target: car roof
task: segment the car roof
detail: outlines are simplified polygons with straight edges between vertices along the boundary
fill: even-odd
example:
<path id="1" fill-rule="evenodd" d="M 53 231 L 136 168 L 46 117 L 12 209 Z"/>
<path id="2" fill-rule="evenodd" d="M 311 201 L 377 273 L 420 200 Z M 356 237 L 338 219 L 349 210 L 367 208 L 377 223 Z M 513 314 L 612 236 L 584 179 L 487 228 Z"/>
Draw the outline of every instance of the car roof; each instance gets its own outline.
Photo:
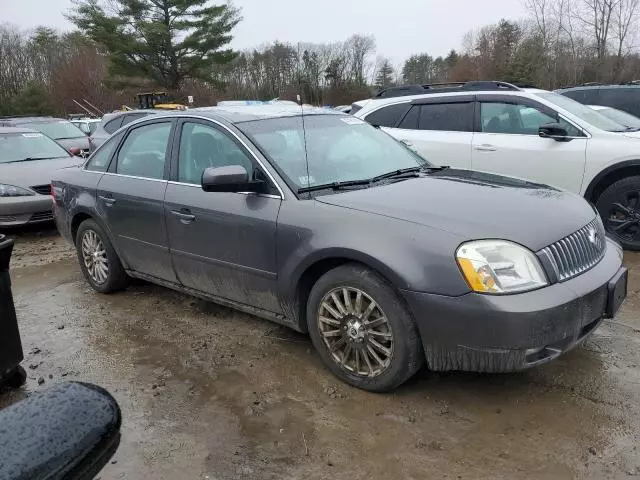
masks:
<path id="1" fill-rule="evenodd" d="M 61 118 L 42 116 L 37 117 L 11 117 L 0 119 L 0 122 L 5 122 L 10 123 L 16 125 L 25 124 L 42 123 L 46 123 L 54 121 L 56 122 L 63 121 L 68 121 L 67 119 Z"/>
<path id="2" fill-rule="evenodd" d="M 347 116 L 344 113 L 334 110 L 306 105 L 302 107 L 297 105 L 279 104 L 270 104 L 272 105 L 223 106 L 194 108 L 183 112 L 177 113 L 171 116 L 202 116 L 214 119 L 220 117 L 233 124 L 265 119 L 302 116 L 303 112 L 305 116 L 322 115 L 328 115 Z"/>
<path id="3" fill-rule="evenodd" d="M 555 91 L 557 92 L 561 92 L 578 90 L 599 89 L 603 88 L 610 89 L 621 89 L 636 88 L 640 88 L 640 84 L 634 83 L 628 84 L 602 84 L 584 85 L 580 85 L 562 88 Z"/>
<path id="4" fill-rule="evenodd" d="M 409 103 L 416 100 L 429 99 L 433 99 L 451 97 L 472 96 L 485 94 L 519 96 L 528 97 L 532 94 L 545 93 L 551 93 L 550 91 L 536 88 L 522 88 L 517 90 L 471 90 L 451 92 L 447 91 L 441 93 L 435 92 L 430 93 L 397 97 L 379 98 L 372 98 L 362 105 L 362 112 L 366 113 L 380 106 L 402 103 Z"/>
<path id="5" fill-rule="evenodd" d="M 0 134 L 8 134 L 29 133 L 39 133 L 35 131 L 35 130 L 27 128 L 15 127 L 4 127 L 0 126 Z"/>

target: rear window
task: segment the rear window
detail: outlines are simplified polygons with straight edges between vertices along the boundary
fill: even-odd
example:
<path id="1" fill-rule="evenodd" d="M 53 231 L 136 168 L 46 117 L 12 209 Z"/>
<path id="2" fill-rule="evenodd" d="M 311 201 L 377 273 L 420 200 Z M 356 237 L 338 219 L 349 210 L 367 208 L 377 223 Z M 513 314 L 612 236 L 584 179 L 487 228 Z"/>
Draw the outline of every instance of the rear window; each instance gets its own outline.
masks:
<path id="1" fill-rule="evenodd" d="M 43 122 L 23 123 L 21 125 L 38 131 L 55 140 L 78 138 L 86 137 L 85 135 L 77 126 L 66 120 L 52 120 L 54 121 Z"/>
<path id="2" fill-rule="evenodd" d="M 136 113 L 134 114 L 128 114 L 123 116 L 124 118 L 122 124 L 122 126 L 124 126 L 148 115 L 147 113 Z"/>
<path id="3" fill-rule="evenodd" d="M 104 126 L 103 128 L 108 134 L 112 134 L 121 127 L 124 115 L 121 115 L 112 120 L 108 121 Z"/>
<path id="4" fill-rule="evenodd" d="M 422 105 L 419 120 L 419 129 L 424 130 L 447 131 L 472 132 L 473 128 L 473 103 L 467 103 L 426 104 Z"/>
<path id="5" fill-rule="evenodd" d="M 366 121 L 372 125 L 384 127 L 395 127 L 403 116 L 409 109 L 411 105 L 408 103 L 402 103 L 400 104 L 390 105 L 379 109 L 365 117 Z"/>

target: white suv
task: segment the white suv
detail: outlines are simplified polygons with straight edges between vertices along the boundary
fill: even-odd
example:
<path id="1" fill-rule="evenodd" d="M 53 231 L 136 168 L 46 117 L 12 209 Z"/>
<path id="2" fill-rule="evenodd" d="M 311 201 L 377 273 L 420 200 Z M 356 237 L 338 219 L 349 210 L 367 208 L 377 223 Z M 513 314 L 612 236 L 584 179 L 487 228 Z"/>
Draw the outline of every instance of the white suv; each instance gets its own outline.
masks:
<path id="1" fill-rule="evenodd" d="M 382 128 L 435 164 L 484 171 L 528 179 L 578 193 L 596 205 L 608 231 L 627 249 L 640 250 L 640 132 L 620 125 L 594 110 L 567 97 L 543 90 L 517 87 L 503 82 L 469 82 L 447 86 L 417 86 L 425 93 L 395 97 L 387 91 L 364 104 L 354 115 Z M 564 216 L 571 212 L 557 212 Z"/>

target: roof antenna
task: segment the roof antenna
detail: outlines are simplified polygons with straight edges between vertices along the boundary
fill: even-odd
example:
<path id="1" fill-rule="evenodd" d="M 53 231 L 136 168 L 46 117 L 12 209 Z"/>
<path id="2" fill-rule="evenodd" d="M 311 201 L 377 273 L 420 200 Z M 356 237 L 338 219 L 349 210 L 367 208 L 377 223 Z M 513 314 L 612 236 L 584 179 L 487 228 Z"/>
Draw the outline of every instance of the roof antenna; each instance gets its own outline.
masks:
<path id="1" fill-rule="evenodd" d="M 299 92 L 296 97 L 301 109 L 301 116 L 303 135 L 304 155 L 305 153 L 307 187 L 310 187 L 311 182 L 309 164 L 308 152 L 307 147 L 306 130 L 304 112 L 304 105 L 302 99 L 302 94 L 303 90 L 302 85 L 302 81 L 300 65 L 301 58 L 300 55 L 300 42 L 298 42 L 298 80 Z"/>

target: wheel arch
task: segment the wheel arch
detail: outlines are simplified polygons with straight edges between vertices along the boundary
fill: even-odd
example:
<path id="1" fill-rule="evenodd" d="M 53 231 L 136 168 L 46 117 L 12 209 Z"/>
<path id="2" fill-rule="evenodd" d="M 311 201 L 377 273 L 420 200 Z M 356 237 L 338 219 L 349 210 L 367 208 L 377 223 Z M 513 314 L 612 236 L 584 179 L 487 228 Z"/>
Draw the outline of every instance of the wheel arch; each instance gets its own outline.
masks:
<path id="1" fill-rule="evenodd" d="M 335 268 L 348 263 L 358 263 L 374 271 L 395 288 L 400 288 L 406 283 L 394 270 L 377 259 L 361 252 L 342 249 L 330 249 L 318 252 L 306 261 L 296 270 L 289 297 L 291 299 L 290 314 L 293 318 L 295 324 L 295 328 L 302 332 L 308 332 L 306 313 L 306 306 L 309 295 L 313 286 L 322 275 Z"/>
<path id="2" fill-rule="evenodd" d="M 79 228 L 82 223 L 87 220 L 93 220 L 99 225 L 104 232 L 116 253 L 125 270 L 128 268 L 116 242 L 114 242 L 112 233 L 108 227 L 100 218 L 100 217 L 85 209 L 81 209 L 73 213 L 70 226 L 70 231 L 74 247 L 76 244 L 76 239 Z"/>
<path id="3" fill-rule="evenodd" d="M 619 180 L 631 176 L 640 175 L 640 159 L 633 159 L 611 165 L 594 177 L 585 191 L 584 197 L 590 202 L 595 203 L 607 187 Z"/>

